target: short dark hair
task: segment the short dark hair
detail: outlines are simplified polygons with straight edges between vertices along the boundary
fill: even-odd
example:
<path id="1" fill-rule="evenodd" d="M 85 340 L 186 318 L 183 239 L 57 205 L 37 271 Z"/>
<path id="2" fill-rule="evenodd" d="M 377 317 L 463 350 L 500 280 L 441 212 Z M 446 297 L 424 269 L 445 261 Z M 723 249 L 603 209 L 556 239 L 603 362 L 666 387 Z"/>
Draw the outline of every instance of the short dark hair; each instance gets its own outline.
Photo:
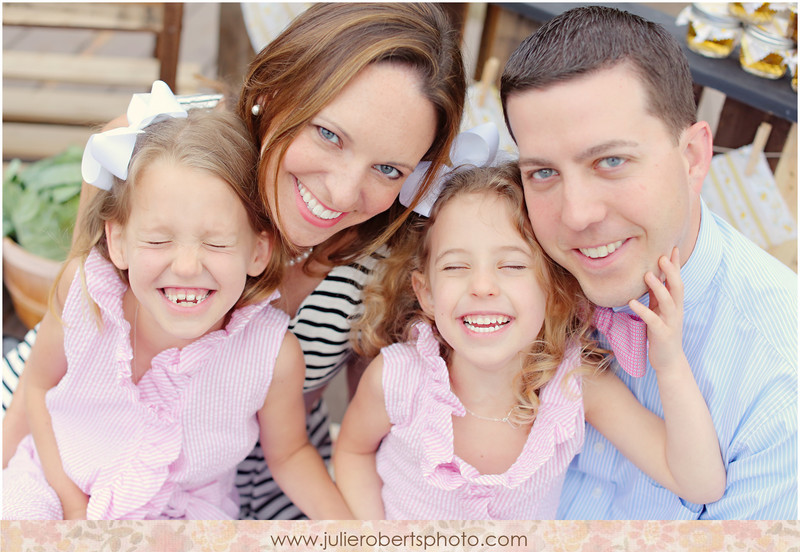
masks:
<path id="1" fill-rule="evenodd" d="M 663 121 L 676 141 L 684 129 L 697 121 L 692 81 L 687 59 L 678 41 L 662 26 L 625 11 L 601 6 L 585 6 L 566 11 L 547 22 L 522 42 L 506 64 L 501 80 L 501 100 L 506 114 L 507 100 L 511 95 L 531 89 L 538 89 L 627 62 L 641 80 L 648 98 L 648 111 Z"/>

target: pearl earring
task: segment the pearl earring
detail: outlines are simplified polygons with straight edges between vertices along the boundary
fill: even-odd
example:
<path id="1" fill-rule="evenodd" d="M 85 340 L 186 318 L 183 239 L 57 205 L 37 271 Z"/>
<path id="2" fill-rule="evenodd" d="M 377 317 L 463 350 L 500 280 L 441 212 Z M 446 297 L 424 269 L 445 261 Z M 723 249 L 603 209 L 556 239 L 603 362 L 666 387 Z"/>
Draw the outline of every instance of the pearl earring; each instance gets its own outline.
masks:
<path id="1" fill-rule="evenodd" d="M 261 108 L 259 104 L 254 104 L 251 109 L 251 112 L 253 116 L 257 116 L 260 114 Z"/>

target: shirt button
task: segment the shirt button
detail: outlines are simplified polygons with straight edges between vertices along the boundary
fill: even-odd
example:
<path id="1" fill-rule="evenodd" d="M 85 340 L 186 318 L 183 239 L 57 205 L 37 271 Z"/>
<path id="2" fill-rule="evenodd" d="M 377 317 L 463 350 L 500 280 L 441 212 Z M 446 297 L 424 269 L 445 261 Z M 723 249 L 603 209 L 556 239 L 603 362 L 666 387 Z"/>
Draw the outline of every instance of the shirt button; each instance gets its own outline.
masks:
<path id="1" fill-rule="evenodd" d="M 593 447 L 594 451 L 599 454 L 604 452 L 605 448 L 605 444 L 602 442 L 596 442 Z"/>
<path id="2" fill-rule="evenodd" d="M 601 496 L 602 492 L 602 491 L 601 487 L 597 486 L 599 487 L 595 487 L 592 492 L 592 496 L 595 498 L 599 498 Z"/>

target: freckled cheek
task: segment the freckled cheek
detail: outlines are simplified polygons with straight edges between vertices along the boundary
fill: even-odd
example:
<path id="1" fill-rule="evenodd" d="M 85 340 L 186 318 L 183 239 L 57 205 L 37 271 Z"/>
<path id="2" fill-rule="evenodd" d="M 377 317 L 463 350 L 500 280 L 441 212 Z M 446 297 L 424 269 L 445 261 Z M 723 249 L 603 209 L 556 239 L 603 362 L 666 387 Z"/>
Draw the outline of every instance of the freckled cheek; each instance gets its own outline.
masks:
<path id="1" fill-rule="evenodd" d="M 259 169 L 257 179 L 258 177 L 258 187 L 260 191 L 260 195 L 265 199 L 270 211 L 274 211 L 275 207 L 275 184 L 274 180 L 275 168 L 274 162 L 271 162 L 265 170 Z M 279 174 L 279 178 L 286 178 L 283 166 L 281 166 L 281 170 Z"/>
<path id="2" fill-rule="evenodd" d="M 324 166 L 324 159 L 320 156 L 311 155 L 310 149 L 305 143 L 302 136 L 292 143 L 281 161 L 278 172 L 277 193 L 281 205 L 285 200 L 291 204 L 295 191 L 294 179 L 297 178 L 301 182 L 310 183 L 312 173 L 319 173 L 319 167 Z M 275 171 L 275 163 L 273 160 L 266 171 L 266 181 L 260 181 L 259 185 L 265 196 L 270 211 L 274 212 L 277 208 L 276 194 L 274 177 Z"/>
<path id="3" fill-rule="evenodd" d="M 287 177 L 294 176 L 301 180 L 309 174 L 319 172 L 329 163 L 324 152 L 314 146 L 305 134 L 302 134 L 292 142 L 286 151 L 279 168 L 279 175 Z M 270 174 L 274 174 L 274 160 L 270 168 Z"/>
<path id="4" fill-rule="evenodd" d="M 281 169 L 292 172 L 297 172 L 302 171 L 303 167 L 313 166 L 313 160 L 320 157 L 312 155 L 311 146 L 302 134 L 288 147 L 282 162 Z"/>
<path id="5" fill-rule="evenodd" d="M 401 186 L 395 186 L 389 187 L 372 184 L 368 184 L 363 193 L 365 208 L 365 213 L 371 217 L 380 213 L 388 209 L 393 203 L 399 194 Z"/>

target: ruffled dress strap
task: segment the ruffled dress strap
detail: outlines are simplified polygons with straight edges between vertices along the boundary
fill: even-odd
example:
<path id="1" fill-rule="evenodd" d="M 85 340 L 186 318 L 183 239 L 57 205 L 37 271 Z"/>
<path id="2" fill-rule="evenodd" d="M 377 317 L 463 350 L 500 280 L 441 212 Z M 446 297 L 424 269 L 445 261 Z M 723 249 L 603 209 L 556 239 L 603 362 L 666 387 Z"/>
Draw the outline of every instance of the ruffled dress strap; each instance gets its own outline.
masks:
<path id="1" fill-rule="evenodd" d="M 65 351 L 69 355 L 77 341 L 85 342 L 88 323 L 96 326 L 96 314 L 89 301 L 86 300 L 86 294 L 98 306 L 102 320 L 102 333 L 110 326 L 117 336 L 114 359 L 115 368 L 119 371 L 119 377 L 131 378 L 131 368 L 132 352 L 130 336 L 130 325 L 124 316 L 122 299 L 129 286 L 120 278 L 115 266 L 101 255 L 96 249 L 92 249 L 87 257 L 83 267 L 83 274 L 86 284 L 85 290 L 81 282 L 82 272 L 77 270 L 65 303 L 63 317 L 71 323 L 65 325 Z"/>
<path id="2" fill-rule="evenodd" d="M 131 382 L 130 338 L 119 346 L 129 354 L 118 356 L 117 370 L 118 382 L 132 400 L 144 405 L 143 415 L 126 451 L 117 456 L 118 462 L 101 469 L 93 486 L 87 513 L 88 517 L 98 519 L 155 518 L 182 492 L 177 484 L 170 480 L 170 467 L 179 457 L 183 448 L 183 394 L 194 373 L 204 366 L 203 360 L 215 349 L 241 332 L 258 313 L 267 307 L 279 295 L 276 291 L 266 300 L 234 311 L 225 328 L 209 333 L 182 349 L 172 348 L 161 352 L 153 359 L 151 367 L 136 386 Z M 113 266 L 102 258 L 96 259 L 87 259 L 87 284 L 90 294 L 112 322 L 127 325 L 123 317 L 120 289 L 108 291 L 99 283 L 108 281 L 108 274 L 102 275 L 103 271 L 113 270 Z"/>
<path id="3" fill-rule="evenodd" d="M 582 446 L 585 426 L 583 404 L 579 378 L 574 372 L 579 365 L 579 350 L 575 347 L 569 347 L 554 376 L 539 393 L 540 407 L 522 454 L 507 472 L 505 484 L 512 488 L 535 476 L 547 481 L 547 474 L 562 476 L 572 459 Z"/>
<path id="4" fill-rule="evenodd" d="M 154 517 L 141 511 L 142 506 L 150 502 L 163 486 L 167 478 L 170 464 L 178 458 L 182 447 L 182 434 L 179 414 L 181 389 L 187 385 L 189 374 L 179 369 L 167 370 L 165 365 L 160 370 L 153 366 L 141 380 L 141 386 L 134 385 L 131 379 L 132 355 L 129 323 L 124 318 L 122 299 L 127 286 L 118 276 L 113 265 L 93 249 L 86 261 L 85 266 L 87 291 L 103 313 L 104 332 L 109 332 L 109 325 L 118 329 L 117 353 L 113 362 L 120 398 L 130 406 L 124 411 L 141 415 L 141 419 L 126 421 L 128 425 L 120 428 L 130 432 L 125 448 L 115 456 L 116 462 L 100 467 L 91 489 L 87 513 L 88 519 L 125 519 L 135 512 L 134 517 Z M 145 409 L 136 409 L 135 403 L 143 405 Z"/>
<path id="5" fill-rule="evenodd" d="M 445 490 L 451 490 L 464 485 L 474 485 L 488 487 L 517 488 L 538 474 L 563 473 L 569 462 L 580 447 L 583 439 L 583 404 L 578 383 L 574 377 L 564 384 L 565 379 L 577 367 L 578 353 L 577 349 L 569 349 L 566 354 L 554 377 L 540 392 L 540 409 L 520 455 L 504 474 L 480 474 L 474 467 L 455 455 L 454 447 L 452 415 L 464 416 L 464 407 L 450 389 L 449 379 L 431 381 L 433 403 L 430 419 L 421 438 L 424 445 L 424 456 L 422 462 L 423 475 L 432 485 Z M 430 359 L 431 366 L 437 363 Z"/>
<path id="6" fill-rule="evenodd" d="M 454 394 L 450 390 L 448 369 L 440 354 L 440 346 L 433 333 L 432 329 L 427 323 L 419 322 L 412 328 L 412 342 L 394 344 L 381 350 L 384 361 L 383 384 L 385 402 L 390 421 L 394 425 L 405 425 L 414 414 L 414 406 L 418 393 L 432 393 L 446 404 L 452 405 L 460 415 L 465 415 L 464 411 Z"/>

